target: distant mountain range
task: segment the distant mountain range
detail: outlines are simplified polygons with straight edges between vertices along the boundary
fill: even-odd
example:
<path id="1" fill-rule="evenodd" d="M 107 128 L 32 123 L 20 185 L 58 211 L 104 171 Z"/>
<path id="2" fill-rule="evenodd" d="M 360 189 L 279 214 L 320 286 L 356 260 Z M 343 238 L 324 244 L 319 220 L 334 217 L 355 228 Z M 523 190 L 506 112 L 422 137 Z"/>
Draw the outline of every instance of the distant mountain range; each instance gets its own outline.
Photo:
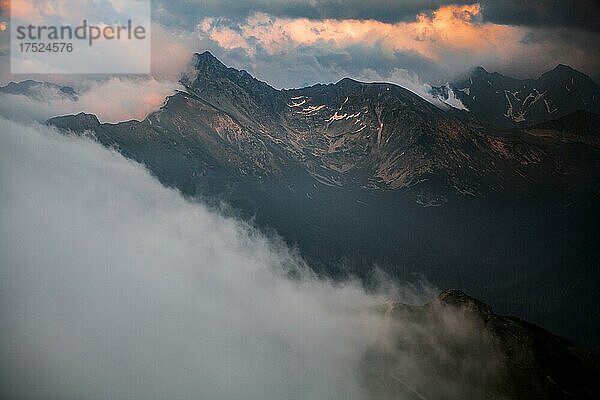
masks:
<path id="1" fill-rule="evenodd" d="M 476 68 L 469 74 L 452 82 L 450 86 L 456 96 L 482 124 L 498 127 L 528 127 L 539 123 L 557 119 L 578 111 L 586 111 L 598 114 L 600 110 L 600 86 L 584 74 L 564 65 L 559 65 L 552 70 L 543 74 L 537 79 L 516 79 L 497 73 L 490 73 L 482 67 Z M 432 93 L 444 99 L 448 98 L 448 92 L 444 91 L 443 88 L 433 88 Z"/>
<path id="2" fill-rule="evenodd" d="M 354 273 L 369 284 L 381 269 L 392 279 L 415 281 L 423 274 L 440 287 L 461 287 L 491 303 L 498 310 L 527 318 L 578 341 L 599 344 L 600 314 L 595 304 L 600 304 L 597 242 L 600 232 L 600 214 L 597 207 L 600 190 L 600 153 L 593 122 L 598 105 L 597 86 L 585 76 L 563 66 L 533 81 L 520 81 L 479 70 L 452 88 L 471 112 L 440 109 L 409 91 L 392 84 L 366 84 L 346 78 L 337 83 L 290 90 L 277 90 L 242 71 L 227 67 L 209 53 L 196 54 L 189 70 L 181 80 L 186 89 L 168 98 L 163 107 L 143 120 L 102 125 L 95 116 L 83 114 L 54 118 L 47 123 L 76 133 L 92 132 L 98 141 L 147 166 L 165 184 L 218 205 L 223 200 L 236 212 L 266 230 L 273 230 L 298 249 L 321 274 L 336 277 Z M 515 128 L 522 123 L 503 114 L 521 115 L 532 125 L 530 130 Z M 508 95 L 521 99 L 520 107 L 515 102 L 510 114 L 505 104 Z M 576 113 L 580 104 L 588 107 L 586 114 Z M 537 98 L 529 96 L 534 89 L 540 92 Z"/>
<path id="3" fill-rule="evenodd" d="M 62 86 L 46 82 L 41 82 L 30 80 L 18 82 L 10 82 L 8 85 L 0 87 L 0 93 L 25 96 L 34 100 L 43 101 L 50 101 L 57 98 L 64 98 L 74 101 L 78 101 L 78 94 L 74 89 L 68 86 Z"/>

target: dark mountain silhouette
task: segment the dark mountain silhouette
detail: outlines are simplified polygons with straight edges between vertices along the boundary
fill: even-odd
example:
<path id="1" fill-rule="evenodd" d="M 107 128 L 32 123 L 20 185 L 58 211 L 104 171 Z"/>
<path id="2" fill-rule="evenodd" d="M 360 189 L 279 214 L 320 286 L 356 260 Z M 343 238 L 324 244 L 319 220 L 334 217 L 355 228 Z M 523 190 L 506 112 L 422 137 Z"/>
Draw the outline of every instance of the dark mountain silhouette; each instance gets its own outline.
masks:
<path id="1" fill-rule="evenodd" d="M 50 83 L 30 80 L 18 82 L 10 82 L 8 85 L 0 87 L 0 93 L 26 96 L 32 99 L 42 101 L 47 100 L 51 100 L 54 98 L 65 98 L 74 101 L 78 101 L 78 94 L 74 89 L 68 86 L 62 86 Z"/>
<path id="2" fill-rule="evenodd" d="M 491 73 L 480 67 L 476 68 L 469 74 L 452 82 L 450 87 L 458 98 L 482 124 L 492 126 L 504 128 L 509 127 L 528 127 L 543 122 L 554 120 L 580 110 L 596 113 L 600 113 L 600 86 L 591 80 L 588 76 L 565 65 L 559 65 L 555 68 L 543 74 L 537 79 L 516 79 L 497 73 Z M 449 96 L 438 88 L 434 88 L 432 92 L 439 97 Z"/>

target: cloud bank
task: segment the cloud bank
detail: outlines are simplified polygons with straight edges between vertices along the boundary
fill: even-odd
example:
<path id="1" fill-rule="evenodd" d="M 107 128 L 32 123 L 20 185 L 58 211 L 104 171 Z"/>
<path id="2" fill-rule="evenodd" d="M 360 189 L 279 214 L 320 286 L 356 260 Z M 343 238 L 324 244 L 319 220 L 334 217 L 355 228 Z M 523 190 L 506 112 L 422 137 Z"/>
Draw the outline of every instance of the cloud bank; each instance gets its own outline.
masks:
<path id="1" fill-rule="evenodd" d="M 487 5 L 470 4 L 442 5 L 438 8 L 413 15 L 412 20 L 386 21 L 378 19 L 354 18 L 319 18 L 284 16 L 257 11 L 244 17 L 208 17 L 201 19 L 197 27 L 202 47 L 210 49 L 220 58 L 240 68 L 244 68 L 278 87 L 295 87 L 322 82 L 336 81 L 346 76 L 356 78 L 369 69 L 381 75 L 389 75 L 396 69 L 416 70 L 423 81 L 441 84 L 480 64 L 491 70 L 522 77 L 534 77 L 553 68 L 559 63 L 570 65 L 597 78 L 600 49 L 597 44 L 600 40 L 599 32 L 573 29 L 562 26 L 549 27 L 543 24 L 513 25 L 486 20 Z"/>
<path id="2" fill-rule="evenodd" d="M 335 285 L 311 279 L 289 280 L 285 270 L 307 271 L 300 259 L 276 241 L 269 240 L 243 224 L 221 216 L 201 205 L 187 202 L 177 192 L 164 188 L 142 168 L 90 141 L 57 135 L 46 128 L 20 125 L 0 119 L 0 217 L 3 221 L 0 231 L 1 321 L 2 397 L 79 399 L 98 398 L 158 399 L 171 398 L 278 399 L 364 398 L 355 369 L 362 351 L 375 339 L 382 325 L 382 317 L 365 312 L 384 299 L 366 295 L 357 285 Z"/>
<path id="3" fill-rule="evenodd" d="M 420 13 L 414 22 L 386 23 L 374 20 L 358 20 L 354 19 L 336 20 L 331 19 L 315 20 L 304 18 L 280 18 L 258 13 L 251 16 L 243 23 L 233 29 L 224 25 L 222 19 L 206 18 L 199 25 L 200 33 L 206 35 L 225 49 L 241 48 L 251 55 L 258 45 L 270 55 L 282 52 L 292 46 L 306 46 L 318 44 L 335 48 L 345 48 L 358 45 L 371 47 L 379 44 L 386 52 L 414 52 L 427 59 L 438 61 L 450 51 L 484 53 L 493 50 L 502 52 L 508 51 L 520 36 L 519 31 L 503 25 L 475 23 L 474 18 L 480 14 L 480 5 L 449 6 L 441 7 L 430 15 Z"/>
<path id="4" fill-rule="evenodd" d="M 392 321 L 380 310 L 388 297 L 415 303 L 431 297 L 431 290 L 389 288 L 381 295 L 367 294 L 358 284 L 316 280 L 302 260 L 275 238 L 269 239 L 243 223 L 181 197 L 178 192 L 163 187 L 142 167 L 88 139 L 62 136 L 46 126 L 17 124 L 0 117 L 0 257 L 0 383 L 0 396 L 15 399 L 96 399 L 119 398 L 135 399 L 194 398 L 225 399 L 346 399 L 397 398 L 397 391 L 380 392 L 386 380 L 408 382 L 416 388 L 443 396 L 449 389 L 458 396 L 472 394 L 476 387 L 458 382 L 455 375 L 475 371 L 474 382 L 483 382 L 477 371 L 495 376 L 496 364 L 489 364 L 497 354 L 480 327 L 460 313 L 446 313 L 441 324 Z M 468 348 L 483 345 L 483 350 L 449 359 L 443 346 L 453 340 Z"/>

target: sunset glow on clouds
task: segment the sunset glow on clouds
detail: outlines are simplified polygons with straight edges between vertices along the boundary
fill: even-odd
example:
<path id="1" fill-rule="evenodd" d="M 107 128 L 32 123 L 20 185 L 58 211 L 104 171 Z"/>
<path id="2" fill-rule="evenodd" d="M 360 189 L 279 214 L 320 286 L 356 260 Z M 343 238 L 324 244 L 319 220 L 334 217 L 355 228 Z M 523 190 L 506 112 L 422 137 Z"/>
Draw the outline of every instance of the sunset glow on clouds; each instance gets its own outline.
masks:
<path id="1" fill-rule="evenodd" d="M 481 13 L 480 5 L 476 4 L 458 6 L 454 5 L 441 7 L 430 15 L 420 13 L 414 22 L 391 24 L 373 20 L 337 20 L 333 19 L 313 20 L 302 18 L 279 18 L 260 13 L 255 14 L 238 26 L 232 27 L 227 19 L 205 18 L 199 25 L 200 33 L 211 39 L 221 47 L 228 50 L 240 48 L 253 55 L 258 45 L 270 54 L 285 52 L 294 46 L 322 46 L 334 48 L 346 48 L 354 46 L 382 46 L 387 52 L 414 52 L 430 60 L 438 60 L 447 51 L 466 51 L 475 53 L 496 52 L 511 52 L 511 44 L 519 40 L 523 34 L 519 29 L 507 26 L 474 21 Z"/>
<path id="2" fill-rule="evenodd" d="M 52 18 L 59 16 L 63 19 L 76 19 L 85 16 L 85 10 L 87 6 L 85 2 L 81 2 L 75 6 L 73 2 L 62 0 L 45 1 L 27 0 L 3 0 L 0 4 L 4 13 L 8 13 L 7 10 L 10 10 L 11 18 L 16 18 L 26 20 L 38 24 L 45 22 Z"/>
<path id="3" fill-rule="evenodd" d="M 197 28 L 202 46 L 207 48 L 230 65 L 245 69 L 279 87 L 295 87 L 320 82 L 334 81 L 347 76 L 353 77 L 372 76 L 395 83 L 394 72 L 399 69 L 417 72 L 422 80 L 442 83 L 480 64 L 491 70 L 519 77 L 536 77 L 560 63 L 568 64 L 593 76 L 598 72 L 600 34 L 596 32 L 556 26 L 507 24 L 491 21 L 499 20 L 498 3 L 492 4 L 483 0 L 481 3 L 443 4 L 434 9 L 419 12 L 410 19 L 404 19 L 394 22 L 371 18 L 314 18 L 257 12 L 242 16 L 210 16 L 200 19 Z M 487 10 L 496 12 L 490 20 Z M 512 7 L 509 1 L 505 1 L 505 7 Z"/>
<path id="4" fill-rule="evenodd" d="M 50 18 L 55 16 L 59 16 L 63 19 L 70 19 L 83 17 L 89 13 L 90 5 L 87 1 L 74 2 L 70 0 L 48 0 L 44 1 L 38 0 L 0 0 L 0 8 L 5 12 L 9 10 L 12 17 L 22 18 L 35 21 L 44 18 Z M 132 0 L 107 0 L 111 7 L 118 12 L 126 11 Z"/>

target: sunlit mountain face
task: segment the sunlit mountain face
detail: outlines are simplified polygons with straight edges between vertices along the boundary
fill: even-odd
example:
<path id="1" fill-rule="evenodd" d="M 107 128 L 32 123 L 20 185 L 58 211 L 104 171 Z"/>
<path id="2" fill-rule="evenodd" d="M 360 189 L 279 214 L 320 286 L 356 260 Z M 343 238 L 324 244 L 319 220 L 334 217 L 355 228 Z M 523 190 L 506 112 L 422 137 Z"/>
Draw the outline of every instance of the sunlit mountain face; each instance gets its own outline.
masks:
<path id="1" fill-rule="evenodd" d="M 0 219 L 0 398 L 21 399 L 283 399 L 515 399 L 598 398 L 600 317 L 599 227 L 600 161 L 600 9 L 594 1 L 464 1 L 224 1 L 155 1 L 133 5 L 126 1 L 2 0 L 0 6 Z M 41 52 L 22 54 L 16 22 L 28 21 L 43 43 L 38 27 L 73 21 L 98 38 L 86 37 L 85 55 L 63 64 L 51 43 Z M 141 9 L 151 15 L 149 54 L 130 41 Z M 113 52 L 101 42 L 121 23 L 125 39 Z M 31 72 L 44 64 L 44 73 L 16 73 L 21 68 Z"/>

